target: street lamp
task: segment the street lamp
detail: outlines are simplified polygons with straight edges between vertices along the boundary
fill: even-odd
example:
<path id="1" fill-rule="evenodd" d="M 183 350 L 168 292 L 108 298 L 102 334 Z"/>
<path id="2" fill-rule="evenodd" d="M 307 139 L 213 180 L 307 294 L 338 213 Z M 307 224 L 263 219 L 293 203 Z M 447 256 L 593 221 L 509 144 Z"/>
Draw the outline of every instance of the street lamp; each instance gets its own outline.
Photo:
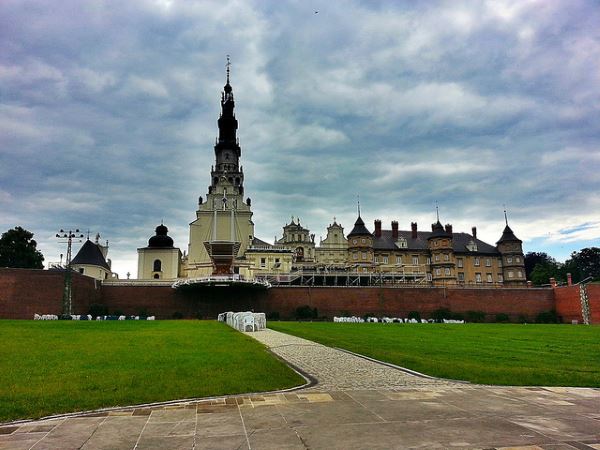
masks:
<path id="1" fill-rule="evenodd" d="M 72 314 L 72 272 L 71 265 L 72 245 L 73 239 L 74 239 L 81 243 L 80 239 L 84 237 L 84 235 L 80 233 L 80 229 L 66 231 L 62 229 L 56 235 L 60 243 L 67 243 L 67 250 L 65 262 L 65 275 L 62 304 L 62 316 L 65 318 Z"/>

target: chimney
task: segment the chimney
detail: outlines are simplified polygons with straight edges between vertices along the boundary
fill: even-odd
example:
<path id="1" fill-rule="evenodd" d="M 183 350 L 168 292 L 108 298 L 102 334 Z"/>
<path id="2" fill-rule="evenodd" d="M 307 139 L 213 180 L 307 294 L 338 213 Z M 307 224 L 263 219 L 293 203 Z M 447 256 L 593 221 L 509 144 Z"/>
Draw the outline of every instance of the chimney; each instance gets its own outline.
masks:
<path id="1" fill-rule="evenodd" d="M 477 229 L 474 225 L 472 228 L 472 237 L 475 239 L 477 239 Z"/>
<path id="2" fill-rule="evenodd" d="M 447 234 L 452 235 L 453 233 L 453 229 L 451 224 L 446 224 L 445 226 L 445 230 Z"/>
<path id="3" fill-rule="evenodd" d="M 411 235 L 412 239 L 417 239 L 417 222 L 411 222 L 411 229 L 412 233 Z"/>
<path id="4" fill-rule="evenodd" d="M 398 230 L 398 223 L 397 221 L 393 221 L 391 222 L 392 230 L 392 237 L 394 240 L 394 241 L 398 240 L 399 235 Z"/>
<path id="5" fill-rule="evenodd" d="M 551 287 L 555 288 L 557 287 L 557 283 L 554 277 L 552 277 L 549 279 Z"/>
<path id="6" fill-rule="evenodd" d="M 380 219 L 376 219 L 374 222 L 375 230 L 375 237 L 381 237 L 382 232 L 381 229 L 382 223 Z"/>
<path id="7" fill-rule="evenodd" d="M 568 286 L 572 286 L 572 277 L 571 273 L 567 273 L 567 284 Z"/>

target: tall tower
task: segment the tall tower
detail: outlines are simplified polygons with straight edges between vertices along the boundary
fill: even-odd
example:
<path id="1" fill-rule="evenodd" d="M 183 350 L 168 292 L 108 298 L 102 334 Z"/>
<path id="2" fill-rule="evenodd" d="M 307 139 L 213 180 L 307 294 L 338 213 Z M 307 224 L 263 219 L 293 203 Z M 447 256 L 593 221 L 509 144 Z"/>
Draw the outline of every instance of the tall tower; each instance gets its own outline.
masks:
<path id="1" fill-rule="evenodd" d="M 511 228 L 509 227 L 506 212 L 504 210 L 505 218 L 505 227 L 502 236 L 496 244 L 498 250 L 502 256 L 503 279 L 505 286 L 518 285 L 522 285 L 526 283 L 525 269 L 524 264 L 524 256 L 522 246 L 522 241 L 515 236 Z"/>
<path id="2" fill-rule="evenodd" d="M 214 147 L 215 163 L 211 170 L 211 180 L 206 200 L 199 198 L 196 219 L 190 225 L 190 236 L 186 272 L 186 277 L 198 277 L 211 275 L 215 268 L 207 249 L 207 243 L 222 241 L 238 243 L 236 257 L 243 255 L 254 239 L 254 226 L 252 219 L 251 202 L 249 198 L 244 201 L 243 169 L 239 164 L 241 149 L 236 135 L 238 124 L 234 111 L 235 105 L 232 87 L 230 83 L 230 65 L 228 57 L 227 68 L 227 79 L 221 97 L 221 112 L 218 122 L 219 133 Z M 248 262 L 242 259 L 236 259 L 231 269 L 235 272 L 242 272 Z"/>

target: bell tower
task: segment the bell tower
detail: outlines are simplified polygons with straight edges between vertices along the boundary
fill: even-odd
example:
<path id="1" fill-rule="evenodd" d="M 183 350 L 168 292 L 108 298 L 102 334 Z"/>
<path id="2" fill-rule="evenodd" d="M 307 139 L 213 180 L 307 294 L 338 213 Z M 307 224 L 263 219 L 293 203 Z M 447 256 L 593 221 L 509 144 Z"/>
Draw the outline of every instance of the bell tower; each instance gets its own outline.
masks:
<path id="1" fill-rule="evenodd" d="M 211 181 L 206 199 L 199 197 L 196 218 L 190 225 L 190 234 L 187 263 L 185 270 L 187 277 L 201 277 L 217 273 L 243 273 L 248 263 L 244 258 L 240 258 L 252 244 L 254 237 L 254 225 L 252 221 L 251 200 L 248 198 L 244 201 L 243 170 L 239 163 L 241 150 L 237 136 L 238 123 L 234 111 L 235 105 L 232 87 L 230 83 L 230 63 L 228 55 L 227 60 L 226 84 L 221 95 L 221 111 L 218 121 L 218 136 L 214 147 L 215 163 L 211 170 Z M 221 248 L 225 242 L 232 243 L 233 255 L 228 251 L 227 263 L 219 261 L 215 252 Z"/>

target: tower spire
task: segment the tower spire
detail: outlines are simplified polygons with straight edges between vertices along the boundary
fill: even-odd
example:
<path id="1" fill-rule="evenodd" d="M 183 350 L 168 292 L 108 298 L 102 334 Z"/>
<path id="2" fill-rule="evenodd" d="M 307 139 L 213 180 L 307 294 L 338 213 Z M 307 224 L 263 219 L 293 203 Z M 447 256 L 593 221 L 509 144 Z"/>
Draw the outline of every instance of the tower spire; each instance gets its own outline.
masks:
<path id="1" fill-rule="evenodd" d="M 504 210 L 505 222 L 506 226 L 508 226 L 507 213 L 506 209 L 506 205 L 502 205 L 504 206 Z"/>
<path id="2" fill-rule="evenodd" d="M 229 84 L 230 82 L 230 67 L 231 65 L 230 60 L 230 56 L 228 53 L 226 56 L 227 60 L 226 67 L 226 73 L 227 77 L 226 79 L 227 83 L 225 84 Z"/>
<path id="3" fill-rule="evenodd" d="M 436 201 L 436 207 L 435 205 L 436 210 L 436 214 L 437 222 L 439 222 L 439 208 L 437 200 Z"/>
<path id="4" fill-rule="evenodd" d="M 360 205 L 360 197 L 361 196 L 357 195 L 357 209 L 359 218 L 361 216 Z"/>

